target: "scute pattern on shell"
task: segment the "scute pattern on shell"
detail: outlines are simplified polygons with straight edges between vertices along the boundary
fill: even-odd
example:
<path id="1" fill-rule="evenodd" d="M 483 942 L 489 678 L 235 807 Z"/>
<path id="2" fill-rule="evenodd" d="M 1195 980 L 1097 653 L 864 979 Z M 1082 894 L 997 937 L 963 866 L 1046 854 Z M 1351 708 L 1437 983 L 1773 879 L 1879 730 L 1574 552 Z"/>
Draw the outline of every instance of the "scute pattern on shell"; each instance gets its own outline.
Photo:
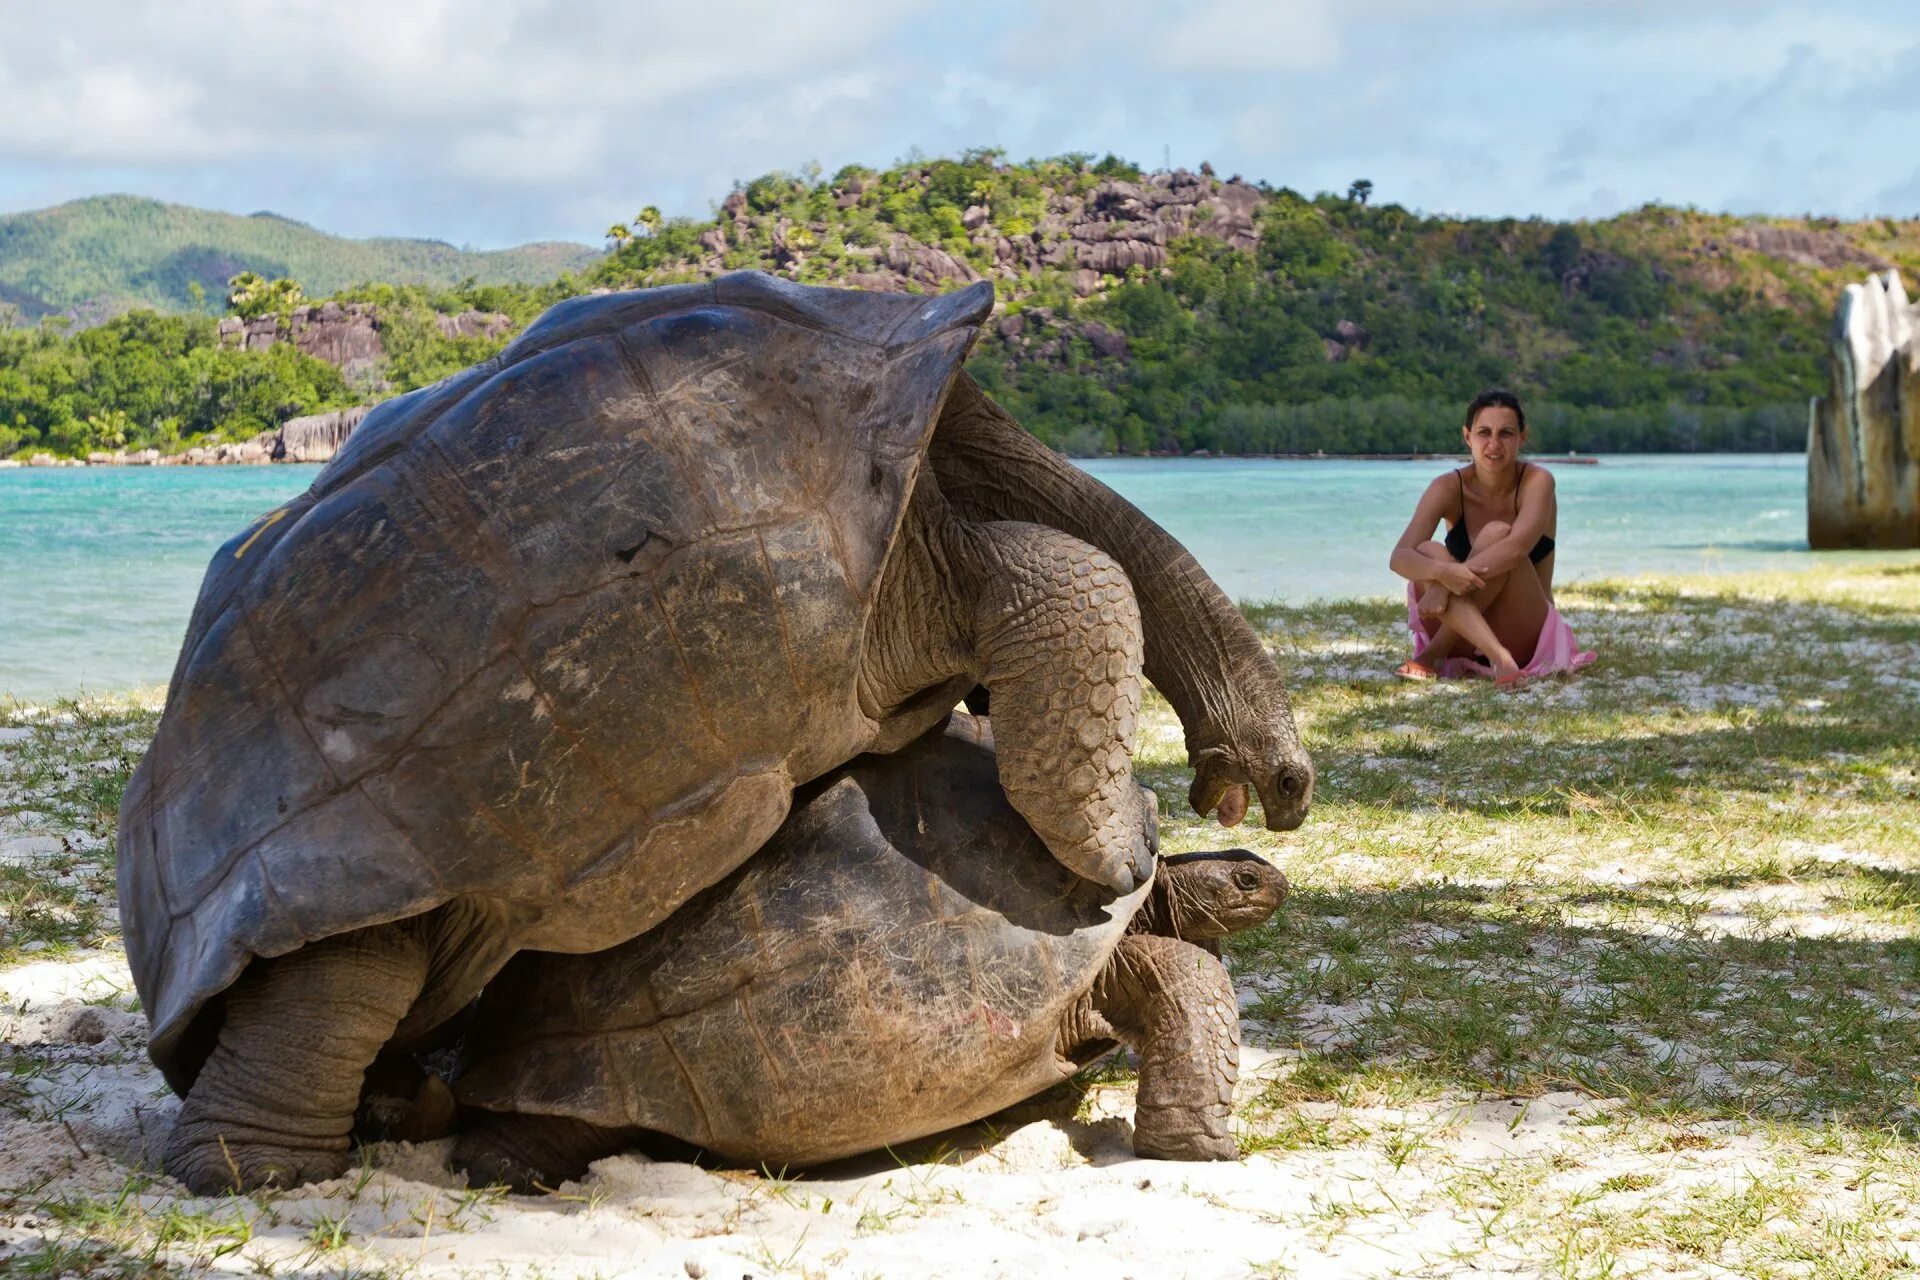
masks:
<path id="1" fill-rule="evenodd" d="M 946 388 L 993 300 L 985 286 L 930 299 L 805 288 L 750 274 L 689 286 L 573 300 L 552 309 L 496 359 L 376 409 L 308 492 L 229 541 L 208 569 L 154 745 L 131 781 L 121 815 L 121 900 L 130 960 L 153 1029 L 152 1054 L 177 1085 L 192 1078 L 200 1049 L 182 1039 L 198 1011 L 254 957 L 280 955 L 320 937 L 423 913 L 455 898 L 486 903 L 499 920 L 480 977 L 519 946 L 582 949 L 611 945 L 654 922 L 745 858 L 781 822 L 793 787 L 854 755 L 865 727 L 853 691 L 865 616 Z M 457 1008 L 473 991 L 445 989 L 423 999 Z"/>
<path id="2" fill-rule="evenodd" d="M 900 1141 L 977 1118 L 1040 1091 L 1078 1069 L 1055 1052 L 1064 1013 L 1097 980 L 1148 888 L 1117 898 L 1060 867 L 1004 798 L 984 722 L 957 714 L 949 727 L 889 756 L 865 756 L 803 792 L 788 823 L 751 861 L 650 932 L 608 952 L 584 957 L 522 953 L 490 985 L 467 1041 L 475 1058 L 457 1088 L 467 1106 L 570 1116 L 608 1127 L 636 1126 L 671 1134 L 740 1160 L 812 1163 Z M 884 1106 L 847 1106 L 848 1098 L 885 1099 Z"/>

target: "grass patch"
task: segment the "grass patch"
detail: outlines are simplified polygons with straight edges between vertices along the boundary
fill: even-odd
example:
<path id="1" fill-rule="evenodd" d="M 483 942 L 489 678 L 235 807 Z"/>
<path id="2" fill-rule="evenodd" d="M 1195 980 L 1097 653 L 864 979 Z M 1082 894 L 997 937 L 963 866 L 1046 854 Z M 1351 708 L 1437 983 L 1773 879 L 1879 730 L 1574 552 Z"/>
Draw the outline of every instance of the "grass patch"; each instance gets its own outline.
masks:
<path id="1" fill-rule="evenodd" d="M 1320 781 L 1312 820 L 1296 834 L 1233 833 L 1286 868 L 1297 892 L 1278 922 L 1228 944 L 1254 1042 L 1282 1051 L 1282 1069 L 1240 1097 L 1244 1145 L 1256 1151 L 1338 1147 L 1368 1152 L 1392 1168 L 1449 1146 L 1439 1138 L 1406 1155 L 1415 1117 L 1442 1128 L 1475 1100 L 1569 1094 L 1617 1099 L 1621 1106 L 1573 1128 L 1552 1157 L 1517 1154 L 1490 1170 L 1472 1165 L 1405 1209 L 1443 1211 L 1482 1227 L 1472 1257 L 1511 1256 L 1565 1277 L 1724 1269 L 1752 1276 L 1895 1276 L 1920 1265 L 1920 1229 L 1911 1213 L 1920 1122 L 1920 577 L 1909 564 L 1729 578 L 1655 578 L 1563 588 L 1560 608 L 1601 660 L 1585 672 L 1505 696 L 1483 685 L 1405 685 L 1384 675 L 1406 653 L 1403 609 L 1391 602 L 1248 608 L 1286 670 Z M 1141 770 L 1162 794 L 1174 851 L 1226 843 L 1186 815 L 1179 736 L 1156 704 Z M 1651 1167 L 1617 1168 L 1637 1148 Z"/>
<path id="2" fill-rule="evenodd" d="M 33 957 L 52 958 L 80 948 L 104 945 L 117 937 L 113 839 L 120 799 L 159 717 L 157 694 L 65 700 L 46 708 L 0 703 L 0 967 Z"/>
<path id="3" fill-rule="evenodd" d="M 1406 685 L 1386 674 L 1405 654 L 1403 609 L 1387 601 L 1247 608 L 1289 676 L 1299 722 L 1320 774 L 1313 818 L 1296 833 L 1220 832 L 1187 813 L 1183 737 L 1164 701 L 1148 696 L 1136 772 L 1158 792 L 1169 853 L 1244 843 L 1285 868 L 1296 894 L 1276 922 L 1226 944 L 1242 997 L 1249 1052 L 1235 1128 L 1252 1159 L 1282 1162 L 1308 1180 L 1297 1203 L 1260 1205 L 1248 1220 L 1288 1229 L 1299 1247 L 1265 1269 L 1311 1275 L 1321 1254 L 1418 1230 L 1432 1236 L 1400 1274 L 1481 1268 L 1579 1278 L 1661 1273 L 1890 1278 L 1920 1262 L 1920 841 L 1920 564 L 1873 562 L 1793 574 L 1575 584 L 1560 593 L 1563 612 L 1601 661 L 1578 676 L 1503 695 L 1484 685 Z M 0 710 L 0 966 L 114 943 L 112 834 L 120 792 L 156 720 L 151 698 Z M 178 1265 L 229 1269 L 259 1251 L 239 1218 L 171 1211 L 149 1197 L 23 1196 L 0 1189 L 0 1228 L 40 1233 L 0 1261 L 11 1274 L 144 1274 Z M 1135 1072 L 1117 1059 L 1080 1076 L 1054 1100 L 1063 1116 L 1091 1119 L 1101 1094 L 1129 1090 Z M 28 1046 L 7 1046 L 0 1114 L 21 1114 L 47 1064 Z M 321 1269 L 354 1247 L 344 1216 L 303 1219 L 298 1244 Z"/>

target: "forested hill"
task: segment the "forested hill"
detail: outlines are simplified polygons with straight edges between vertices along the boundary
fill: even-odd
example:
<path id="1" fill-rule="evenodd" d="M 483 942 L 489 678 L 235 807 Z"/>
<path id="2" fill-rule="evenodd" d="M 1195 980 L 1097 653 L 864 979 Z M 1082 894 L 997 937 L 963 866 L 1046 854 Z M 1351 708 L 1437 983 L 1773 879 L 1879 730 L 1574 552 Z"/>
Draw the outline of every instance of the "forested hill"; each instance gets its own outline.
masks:
<path id="1" fill-rule="evenodd" d="M 661 219 L 653 208 L 608 230 L 614 251 L 564 275 L 555 259 L 540 282 L 423 287 L 393 283 L 417 272 L 387 265 L 335 266 L 374 282 L 340 290 L 339 277 L 309 276 L 286 248 L 286 269 L 249 259 L 250 268 L 371 309 L 385 360 L 344 380 L 310 328 L 299 347 L 222 344 L 209 317 L 130 316 L 70 336 L 47 326 L 0 332 L 0 452 L 67 452 L 247 435 L 280 417 L 407 390 L 485 356 L 507 340 L 497 325 L 478 337 L 453 321 L 473 309 L 522 325 L 549 304 L 581 291 L 701 279 L 753 267 L 801 281 L 933 292 L 989 278 L 1000 304 L 968 367 L 1044 441 L 1072 452 L 1354 453 L 1457 449 L 1460 406 L 1482 385 L 1509 384 L 1528 397 L 1540 450 L 1799 449 L 1805 442 L 1807 397 L 1822 390 L 1830 316 L 1843 286 L 1888 266 L 1920 279 L 1920 221 L 1747 218 L 1653 205 L 1598 222 L 1424 216 L 1391 202 L 1391 182 L 1310 196 L 1209 171 L 1146 173 L 1119 159 L 1070 156 L 1013 164 L 985 151 L 831 175 L 771 173 L 739 186 L 710 219 Z M 105 269 L 76 247 L 71 269 L 30 285 L 50 297 L 92 296 Z M 242 290 L 254 312 L 279 310 L 287 336 L 309 321 L 291 313 L 297 294 Z M 169 286 L 141 276 L 164 299 L 217 271 L 173 256 Z M 295 224 L 262 217 L 227 219 L 269 238 L 319 235 Z M 22 285 L 0 220 L 0 305 Z M 445 247 L 399 241 L 419 271 Z M 370 252 L 402 252 L 391 242 L 330 242 Z M 471 258 L 447 273 L 478 276 Z M 208 286 L 209 311 L 228 300 Z"/>
<path id="2" fill-rule="evenodd" d="M 121 194 L 79 200 L 44 210 L 0 216 L 0 306 L 11 305 L 28 321 L 61 311 L 96 320 L 137 305 L 163 311 L 189 311 L 197 305 L 190 286 L 197 283 L 216 312 L 224 309 L 228 279 L 243 272 L 296 280 L 308 295 L 323 295 L 370 280 L 447 287 L 470 277 L 482 283 L 546 284 L 565 272 L 586 268 L 601 254 L 579 244 L 543 243 L 496 251 L 466 251 L 438 241 L 394 238 L 347 240 L 268 212 L 241 217 Z"/>
<path id="3" fill-rule="evenodd" d="M 1457 413 L 1476 388 L 1512 384 L 1537 406 L 1536 445 L 1556 449 L 1803 447 L 1807 397 L 1823 388 L 1827 328 L 1841 287 L 1875 269 L 1920 270 L 1920 221 L 1743 218 L 1654 205 L 1596 223 L 1424 216 L 1373 196 L 1372 184 L 1314 197 L 1208 172 L 1145 173 L 1119 160 L 1064 159 L 1008 166 L 991 152 L 876 171 L 850 167 L 824 181 L 774 174 L 744 185 L 711 221 L 676 224 L 625 244 L 596 271 L 603 282 L 633 285 L 756 265 L 804 280 L 882 283 L 903 277 L 924 289 L 990 277 L 1003 295 L 999 322 L 971 366 L 1040 436 L 1078 451 L 1356 452 L 1458 447 Z"/>

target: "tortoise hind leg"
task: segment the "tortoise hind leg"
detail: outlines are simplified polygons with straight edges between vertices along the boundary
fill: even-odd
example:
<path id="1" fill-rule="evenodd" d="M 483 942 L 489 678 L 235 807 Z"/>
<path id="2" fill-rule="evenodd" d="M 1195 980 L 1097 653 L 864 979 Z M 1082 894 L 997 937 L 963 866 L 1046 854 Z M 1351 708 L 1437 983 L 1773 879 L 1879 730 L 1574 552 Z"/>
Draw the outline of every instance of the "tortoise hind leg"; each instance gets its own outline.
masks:
<path id="1" fill-rule="evenodd" d="M 570 1117 L 476 1110 L 466 1113 L 452 1156 L 452 1167 L 467 1174 L 470 1187 L 504 1185 L 521 1195 L 556 1188 L 563 1182 L 582 1176 L 593 1161 L 618 1153 L 631 1145 L 632 1131 L 605 1128 Z"/>
<path id="2" fill-rule="evenodd" d="M 1141 1059 L 1133 1147 L 1141 1157 L 1184 1160 L 1235 1160 L 1240 1153 L 1228 1127 L 1238 1066 L 1238 1011 L 1232 983 L 1221 963 L 1192 942 L 1154 935 L 1130 935 L 1124 938 L 1090 997 L 1094 1010 Z"/>
<path id="3" fill-rule="evenodd" d="M 219 1040 L 188 1093 L 165 1155 L 166 1170 L 197 1193 L 214 1194 L 269 1185 L 294 1186 L 339 1175 L 345 1169 L 349 1135 L 366 1070 L 421 992 L 427 976 L 429 950 L 410 921 L 329 937 L 278 958 L 254 961 L 229 991 Z"/>

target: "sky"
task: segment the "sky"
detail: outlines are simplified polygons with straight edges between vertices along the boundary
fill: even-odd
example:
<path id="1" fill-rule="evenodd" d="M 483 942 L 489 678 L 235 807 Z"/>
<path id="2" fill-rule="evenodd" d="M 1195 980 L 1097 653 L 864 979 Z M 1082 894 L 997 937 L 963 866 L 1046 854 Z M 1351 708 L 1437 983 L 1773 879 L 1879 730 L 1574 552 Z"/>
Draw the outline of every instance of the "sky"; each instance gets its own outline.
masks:
<path id="1" fill-rule="evenodd" d="M 998 146 L 1014 159 L 1079 151 L 1219 171 L 1311 193 L 1370 179 L 1376 198 L 1433 214 L 1599 218 L 1652 201 L 1739 213 L 1920 217 L 1920 10 L 1912 0 L 1265 0 L 1045 0 L 957 5 L 920 0 L 624 0 L 91 0 L 86 5 L 0 0 L 0 212 L 35 208 L 116 191 L 241 213 L 270 210 L 339 234 L 426 236 L 484 249 L 546 238 L 599 244 L 607 226 L 652 203 L 670 215 L 707 216 L 737 183 L 775 168 L 801 172 Z"/>

